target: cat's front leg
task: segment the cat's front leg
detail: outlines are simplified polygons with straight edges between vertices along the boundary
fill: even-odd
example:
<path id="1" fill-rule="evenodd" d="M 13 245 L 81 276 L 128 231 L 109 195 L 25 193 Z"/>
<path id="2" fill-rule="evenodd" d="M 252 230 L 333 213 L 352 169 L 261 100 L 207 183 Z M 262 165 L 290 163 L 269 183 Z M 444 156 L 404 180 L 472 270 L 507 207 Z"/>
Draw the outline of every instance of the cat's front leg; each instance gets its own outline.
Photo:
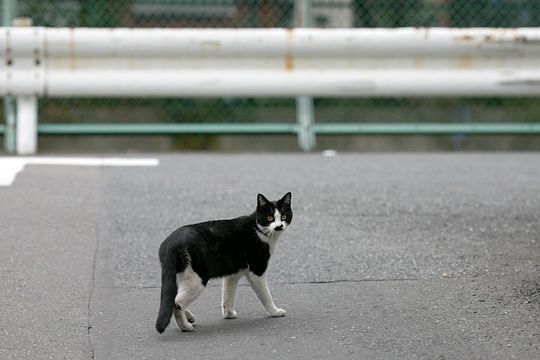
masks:
<path id="1" fill-rule="evenodd" d="M 249 282 L 252 288 L 259 299 L 263 307 L 267 313 L 273 317 L 281 317 L 286 315 L 286 311 L 283 309 L 277 307 L 274 303 L 270 292 L 267 285 L 266 277 L 266 273 L 259 276 L 251 272 L 249 272 L 247 276 Z"/>
<path id="2" fill-rule="evenodd" d="M 228 319 L 233 319 L 237 318 L 237 314 L 234 308 L 234 304 L 235 296 L 239 279 L 241 278 L 242 274 L 239 273 L 223 277 L 222 296 L 222 312 L 223 318 Z"/>

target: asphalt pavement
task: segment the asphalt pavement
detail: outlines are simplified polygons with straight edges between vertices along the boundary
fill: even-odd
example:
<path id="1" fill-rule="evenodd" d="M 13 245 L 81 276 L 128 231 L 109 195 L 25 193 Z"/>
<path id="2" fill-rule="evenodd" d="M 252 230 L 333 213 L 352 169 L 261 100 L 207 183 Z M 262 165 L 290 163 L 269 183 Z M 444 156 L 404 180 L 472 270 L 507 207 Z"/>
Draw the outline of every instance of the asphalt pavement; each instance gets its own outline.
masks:
<path id="1" fill-rule="evenodd" d="M 138 158 L 159 158 L 159 167 L 112 167 L 27 165 L 10 186 L 0 186 L 0 359 L 419 359 L 537 359 L 540 355 L 540 153 L 389 154 L 340 154 L 330 157 L 313 154 L 136 154 Z M 245 281 L 240 284 L 237 299 L 238 320 L 221 319 L 221 281 L 214 279 L 191 307 L 196 319 L 195 331 L 186 334 L 171 326 L 161 336 L 153 328 L 159 305 L 160 272 L 157 251 L 162 240 L 177 227 L 189 223 L 237 216 L 253 212 L 259 191 L 275 200 L 290 190 L 293 195 L 294 222 L 280 239 L 269 272 L 269 285 L 277 305 L 288 310 L 285 318 L 268 318 Z"/>

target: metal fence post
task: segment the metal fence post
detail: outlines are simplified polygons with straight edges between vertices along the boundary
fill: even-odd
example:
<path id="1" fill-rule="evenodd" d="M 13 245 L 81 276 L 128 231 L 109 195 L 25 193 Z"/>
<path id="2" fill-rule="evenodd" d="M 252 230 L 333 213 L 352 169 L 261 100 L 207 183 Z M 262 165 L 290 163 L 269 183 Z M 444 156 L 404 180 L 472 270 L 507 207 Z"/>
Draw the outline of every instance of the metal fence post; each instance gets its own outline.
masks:
<path id="1" fill-rule="evenodd" d="M 4 116 L 6 125 L 4 135 L 4 148 L 7 154 L 14 154 L 16 151 L 16 114 L 15 99 L 10 96 L 4 96 Z M 3 5 L 3 26 L 11 26 L 11 24 L 16 15 L 16 10 L 17 0 L 3 0 L 2 7 Z"/>
<path id="2" fill-rule="evenodd" d="M 309 151 L 314 149 L 316 145 L 316 140 L 314 128 L 314 108 L 312 96 L 298 96 L 296 99 L 296 114 L 298 126 L 298 141 L 300 148 L 304 151 Z M 295 0 L 295 23 L 297 27 L 309 27 L 310 5 L 310 0 Z"/>
<path id="3" fill-rule="evenodd" d="M 37 137 L 38 104 L 37 89 L 41 87 L 39 84 L 42 79 L 41 74 L 43 63 L 40 58 L 43 53 L 42 49 L 41 32 L 34 31 L 21 38 L 17 38 L 14 33 L 11 37 L 14 45 L 22 41 L 24 42 L 31 41 L 34 48 L 30 50 L 33 54 L 32 58 L 19 59 L 8 65 L 16 69 L 10 69 L 19 72 L 22 70 L 32 69 L 33 75 L 34 91 L 29 91 L 28 94 L 20 94 L 16 96 L 16 114 L 15 118 L 16 122 L 15 135 L 16 139 L 15 144 L 16 153 L 19 155 L 28 155 L 36 153 L 37 149 Z M 32 19 L 20 17 L 13 20 L 13 27 L 32 27 Z"/>
<path id="4" fill-rule="evenodd" d="M 9 95 L 4 98 L 4 108 L 5 124 L 6 122 L 4 133 L 4 150 L 9 154 L 14 154 L 16 151 L 16 112 L 15 99 Z"/>
<path id="5" fill-rule="evenodd" d="M 37 97 L 32 95 L 27 96 L 17 96 L 17 126 L 16 131 L 17 141 L 16 150 L 18 155 L 25 155 L 34 154 L 37 149 Z"/>
<path id="6" fill-rule="evenodd" d="M 298 131 L 298 140 L 300 148 L 304 151 L 308 151 L 313 150 L 316 145 L 316 140 L 314 128 L 314 110 L 313 101 L 312 97 L 308 96 L 299 96 L 296 100 L 297 113 Z"/>

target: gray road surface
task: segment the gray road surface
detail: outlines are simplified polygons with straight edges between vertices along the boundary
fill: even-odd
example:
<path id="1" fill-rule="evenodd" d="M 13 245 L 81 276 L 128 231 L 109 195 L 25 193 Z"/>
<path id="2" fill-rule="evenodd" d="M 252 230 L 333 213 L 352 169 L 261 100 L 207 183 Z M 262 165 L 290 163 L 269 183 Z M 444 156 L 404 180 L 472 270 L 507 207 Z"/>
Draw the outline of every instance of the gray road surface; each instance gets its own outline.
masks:
<path id="1" fill-rule="evenodd" d="M 144 168 L 63 167 L 30 165 L 18 175 L 12 186 L 0 188 L 0 359 L 330 359 L 537 359 L 540 354 L 540 154 L 418 154 L 340 155 L 326 158 L 319 155 L 190 155 L 159 155 L 160 166 Z M 192 307 L 198 322 L 193 333 L 183 333 L 171 326 L 161 336 L 153 329 L 159 300 L 158 244 L 173 230 L 183 224 L 244 214 L 253 211 L 258 191 L 275 199 L 289 190 L 293 193 L 294 222 L 281 239 L 271 266 L 269 280 L 276 304 L 288 310 L 286 318 L 268 318 L 245 282 L 239 289 L 236 320 L 220 319 L 220 280 L 214 280 Z"/>

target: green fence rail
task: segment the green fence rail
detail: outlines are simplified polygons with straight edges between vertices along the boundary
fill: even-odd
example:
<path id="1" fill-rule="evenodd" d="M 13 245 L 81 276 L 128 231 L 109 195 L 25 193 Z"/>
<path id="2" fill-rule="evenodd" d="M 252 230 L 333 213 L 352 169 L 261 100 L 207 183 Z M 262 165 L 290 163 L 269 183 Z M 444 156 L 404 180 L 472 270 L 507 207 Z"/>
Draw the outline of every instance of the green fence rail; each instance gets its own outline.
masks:
<path id="1" fill-rule="evenodd" d="M 453 135 L 457 134 L 478 135 L 529 135 L 540 134 L 540 123 L 484 123 L 480 124 L 468 123 L 365 123 L 361 124 L 314 124 L 314 132 L 319 135 L 424 135 Z"/>
<path id="2" fill-rule="evenodd" d="M 297 128 L 295 124 L 279 123 L 271 123 L 261 124 L 247 123 L 243 124 L 233 123 L 206 123 L 188 124 L 176 123 L 172 124 L 162 123 L 148 123 L 144 124 L 42 124 L 38 125 L 38 134 L 43 135 L 192 135 L 196 134 L 213 135 L 254 135 L 265 134 L 269 135 L 274 134 L 297 134 Z"/>
<path id="3" fill-rule="evenodd" d="M 83 136 L 106 135 L 191 135 L 195 134 L 212 135 L 297 135 L 299 131 L 297 124 L 283 123 L 250 124 L 227 123 L 169 124 L 148 123 L 144 124 L 38 124 L 38 134 L 46 136 L 59 136 L 68 135 Z M 336 123 L 328 124 L 321 123 L 314 124 L 313 131 L 318 135 L 453 135 L 457 134 L 478 135 L 540 135 L 540 123 L 484 123 L 480 124 L 462 123 L 368 123 L 358 124 Z M 0 125 L 0 133 L 5 132 L 5 126 Z"/>

